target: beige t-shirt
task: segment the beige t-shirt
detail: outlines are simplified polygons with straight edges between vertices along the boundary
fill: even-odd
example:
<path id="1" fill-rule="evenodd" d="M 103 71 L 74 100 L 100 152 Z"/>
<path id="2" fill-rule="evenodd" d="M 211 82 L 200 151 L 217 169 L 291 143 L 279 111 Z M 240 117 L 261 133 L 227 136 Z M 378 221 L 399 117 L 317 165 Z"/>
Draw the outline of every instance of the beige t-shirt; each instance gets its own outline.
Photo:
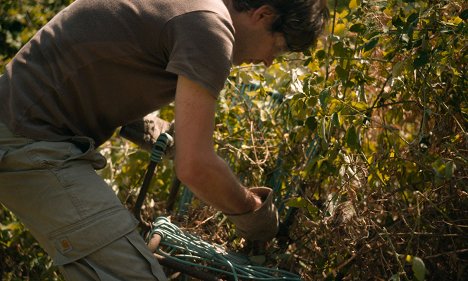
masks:
<path id="1" fill-rule="evenodd" d="M 216 98 L 223 86 L 230 70 L 234 36 L 234 30 L 229 13 L 222 0 L 77 0 L 61 12 L 46 25 L 27 43 L 7 66 L 4 75 L 0 77 L 0 121 L 4 123 L 15 133 L 31 138 L 43 140 L 65 140 L 72 136 L 80 135 L 93 138 L 98 145 L 110 137 L 116 128 L 133 121 L 173 101 L 178 75 L 183 75 L 203 85 Z"/>

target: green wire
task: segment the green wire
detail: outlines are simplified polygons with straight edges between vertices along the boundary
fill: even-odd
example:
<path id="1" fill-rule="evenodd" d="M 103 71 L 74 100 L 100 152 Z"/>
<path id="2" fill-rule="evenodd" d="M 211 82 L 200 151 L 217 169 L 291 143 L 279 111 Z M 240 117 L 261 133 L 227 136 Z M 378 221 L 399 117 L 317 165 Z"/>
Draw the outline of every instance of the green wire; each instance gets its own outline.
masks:
<path id="1" fill-rule="evenodd" d="M 262 281 L 279 281 L 283 280 L 294 281 L 302 281 L 298 275 L 286 271 L 259 266 L 250 265 L 247 258 L 242 259 L 237 255 L 228 254 L 222 246 L 209 244 L 198 237 L 182 231 L 175 225 L 170 222 L 168 218 L 164 217 L 158 217 L 153 224 L 153 228 L 148 237 L 149 240 L 155 233 L 161 236 L 160 246 L 157 250 L 157 253 L 169 259 L 175 260 L 179 263 L 198 268 L 202 268 L 209 271 L 230 276 L 236 281 L 240 278 L 245 279 L 252 279 Z M 162 250 L 161 246 L 168 249 Z M 178 251 L 183 253 L 177 253 Z"/>

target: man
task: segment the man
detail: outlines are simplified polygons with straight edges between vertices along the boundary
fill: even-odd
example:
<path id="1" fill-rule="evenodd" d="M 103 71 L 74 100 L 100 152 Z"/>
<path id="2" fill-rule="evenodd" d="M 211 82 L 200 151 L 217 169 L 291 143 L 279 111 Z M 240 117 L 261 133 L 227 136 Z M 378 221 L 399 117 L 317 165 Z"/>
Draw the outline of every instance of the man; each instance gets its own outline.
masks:
<path id="1" fill-rule="evenodd" d="M 112 191 L 94 171 L 105 166 L 106 161 L 95 149 L 111 136 L 116 128 L 132 122 L 175 100 L 176 172 L 179 178 L 200 199 L 231 216 L 240 234 L 248 239 L 267 240 L 275 236 L 277 227 L 277 213 L 271 202 L 271 192 L 264 188 L 248 189 L 240 184 L 224 161 L 217 156 L 213 148 L 214 117 L 217 97 L 229 72 L 231 64 L 258 63 L 271 64 L 275 57 L 286 51 L 299 51 L 310 48 L 323 28 L 328 12 L 323 0 L 144 0 L 77 0 L 57 15 L 28 42 L 8 65 L 0 81 L 0 201 L 20 218 L 52 258 L 67 280 L 166 280 L 160 267 L 136 231 L 136 221 L 122 205 Z"/>

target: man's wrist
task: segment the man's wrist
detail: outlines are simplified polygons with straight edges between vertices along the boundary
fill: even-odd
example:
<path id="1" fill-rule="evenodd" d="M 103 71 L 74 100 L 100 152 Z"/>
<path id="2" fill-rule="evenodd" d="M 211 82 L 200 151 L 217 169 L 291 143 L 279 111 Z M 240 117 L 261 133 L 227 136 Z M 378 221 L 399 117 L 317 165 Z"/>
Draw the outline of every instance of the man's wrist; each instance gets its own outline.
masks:
<path id="1" fill-rule="evenodd" d="M 258 209 L 262 206 L 262 200 L 258 195 L 253 192 L 249 190 L 250 200 L 251 203 L 250 204 L 251 207 L 250 210 L 252 212 Z"/>
<path id="2" fill-rule="evenodd" d="M 243 208 L 242 209 L 238 209 L 234 212 L 223 212 L 227 215 L 232 215 L 236 216 L 243 215 L 253 212 L 261 207 L 262 203 L 262 199 L 256 194 L 248 189 L 244 187 L 245 189 L 245 204 L 243 204 Z"/>

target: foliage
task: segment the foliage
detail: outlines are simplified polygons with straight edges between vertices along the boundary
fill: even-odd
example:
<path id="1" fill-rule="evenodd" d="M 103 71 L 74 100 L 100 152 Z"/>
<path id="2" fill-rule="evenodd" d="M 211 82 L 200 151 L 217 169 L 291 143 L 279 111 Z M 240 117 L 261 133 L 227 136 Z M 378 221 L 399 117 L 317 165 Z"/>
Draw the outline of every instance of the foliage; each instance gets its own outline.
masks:
<path id="1" fill-rule="evenodd" d="M 461 1 L 379 0 L 329 0 L 331 19 L 327 36 L 321 40 L 315 50 L 283 57 L 267 69 L 260 66 L 245 65 L 234 68 L 219 103 L 215 136 L 217 150 L 230 165 L 246 186 L 267 185 L 275 189 L 282 220 L 280 237 L 272 243 L 265 254 L 269 265 L 276 265 L 298 273 L 306 280 L 465 280 L 468 276 L 468 241 L 466 231 L 468 224 L 468 150 L 467 51 L 467 4 Z M 7 280 L 42 274 L 51 279 L 56 279 L 48 261 L 10 213 L 4 210 L 1 214 L 1 236 L 3 273 Z M 0 29 L 1 53 L 6 61 L 44 21 L 68 1 L 36 2 L 3 1 L 1 5 Z M 101 151 L 109 158 L 109 166 L 102 172 L 123 202 L 131 204 L 141 181 L 148 155 L 127 142 L 114 137 Z M 223 216 L 195 201 L 180 223 L 194 231 L 196 226 L 203 226 L 199 233 L 208 239 L 214 234 L 217 243 L 233 245 L 239 248 L 248 248 L 242 240 L 233 240 L 232 229 L 223 224 Z M 146 207 L 146 217 L 162 213 L 172 177 L 172 168 L 169 160 L 158 173 Z M 172 107 L 160 111 L 163 118 L 172 119 Z"/>
<path id="2" fill-rule="evenodd" d="M 0 65 L 4 65 L 21 47 L 25 43 L 44 25 L 59 11 L 71 3 L 73 0 L 27 0 L 21 1 L 7 0 L 3 0 L 0 4 Z"/>
<path id="3" fill-rule="evenodd" d="M 467 199 L 467 160 L 466 31 L 466 5 L 459 1 L 428 3 L 421 1 L 330 1 L 332 16 L 327 40 L 323 40 L 315 51 L 285 58 L 266 71 L 255 67 L 249 72 L 240 68 L 233 72 L 231 95 L 221 102 L 218 142 L 235 169 L 250 185 L 267 184 L 276 187 L 295 215 L 286 245 L 279 245 L 278 254 L 289 250 L 291 256 L 296 256 L 305 280 L 328 279 L 402 279 L 461 280 L 467 277 L 466 235 Z M 235 85 L 252 82 L 261 84 L 258 90 L 239 95 Z"/>

